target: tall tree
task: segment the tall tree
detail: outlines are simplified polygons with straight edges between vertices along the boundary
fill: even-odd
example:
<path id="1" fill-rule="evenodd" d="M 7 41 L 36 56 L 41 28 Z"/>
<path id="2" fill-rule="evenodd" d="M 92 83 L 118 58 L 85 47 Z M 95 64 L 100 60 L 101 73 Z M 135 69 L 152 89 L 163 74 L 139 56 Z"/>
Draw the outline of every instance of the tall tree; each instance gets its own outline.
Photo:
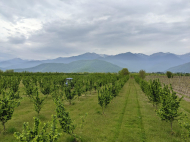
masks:
<path id="1" fill-rule="evenodd" d="M 119 74 L 122 75 L 129 75 L 130 74 L 127 68 L 123 68 L 120 72 L 119 70 Z"/>
<path id="2" fill-rule="evenodd" d="M 146 74 L 145 70 L 141 70 L 139 71 L 139 75 L 143 80 L 145 78 Z"/>
<path id="3" fill-rule="evenodd" d="M 172 72 L 168 71 L 167 70 L 166 74 L 168 78 L 173 78 L 173 76 Z"/>

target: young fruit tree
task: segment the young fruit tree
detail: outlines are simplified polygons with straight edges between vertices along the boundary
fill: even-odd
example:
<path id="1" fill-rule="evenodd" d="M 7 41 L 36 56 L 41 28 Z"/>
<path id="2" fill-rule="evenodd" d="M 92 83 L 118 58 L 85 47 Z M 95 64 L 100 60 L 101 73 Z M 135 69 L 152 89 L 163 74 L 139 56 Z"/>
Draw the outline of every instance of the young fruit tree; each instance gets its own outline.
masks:
<path id="1" fill-rule="evenodd" d="M 39 115 L 41 109 L 44 101 L 45 100 L 45 96 L 44 98 L 40 98 L 39 95 L 38 88 L 36 88 L 35 91 L 35 93 L 34 93 L 32 98 L 31 98 L 33 102 L 35 111 L 39 114 L 37 115 Z"/>
<path id="2" fill-rule="evenodd" d="M 10 94 L 5 94 L 5 92 L 1 93 L 3 94 L 2 98 L 0 98 L 0 120 L 4 128 L 4 132 L 5 130 L 5 123 L 12 118 L 13 112 L 14 112 L 14 108 L 18 106 L 20 103 L 20 102 L 13 98 L 8 95 Z"/>
<path id="3" fill-rule="evenodd" d="M 82 90 L 80 86 L 79 85 L 76 89 L 76 91 L 78 96 L 78 100 L 79 102 L 79 98 L 82 94 Z"/>
<path id="4" fill-rule="evenodd" d="M 29 126 L 29 124 L 28 122 L 24 122 L 23 126 L 23 130 L 22 133 L 16 132 L 15 131 L 14 135 L 19 141 L 30 142 L 57 142 L 59 137 L 60 137 L 60 135 L 62 134 L 58 133 L 57 128 L 57 122 L 56 118 L 58 118 L 54 115 L 52 115 L 52 120 L 51 125 L 46 123 L 44 123 L 44 125 L 42 129 L 43 130 L 39 130 L 40 123 L 41 123 L 39 119 L 35 117 L 34 118 L 34 127 L 32 130 Z M 49 128 L 50 126 L 50 130 L 48 131 L 47 132 L 47 128 Z"/>
<path id="5" fill-rule="evenodd" d="M 112 98 L 113 98 L 111 95 L 111 94 L 107 88 L 102 88 L 104 89 L 98 90 L 98 103 L 102 108 L 102 113 L 104 114 L 105 109 L 109 103 L 110 103 Z"/>
<path id="6" fill-rule="evenodd" d="M 30 98 L 32 98 L 32 97 L 35 91 L 34 84 L 32 83 L 29 84 L 31 85 L 27 85 L 26 84 L 25 89 L 26 94 L 24 94 Z"/>
<path id="7" fill-rule="evenodd" d="M 150 96 L 152 97 L 153 107 L 156 103 L 156 108 L 157 110 L 157 106 L 160 102 L 160 94 L 162 90 L 160 80 L 159 82 L 159 78 L 158 80 L 156 79 L 152 81 L 150 81 L 149 91 L 150 89 Z"/>
<path id="8" fill-rule="evenodd" d="M 60 101 L 62 100 L 57 99 L 53 100 L 55 101 L 56 107 L 57 118 L 58 118 L 60 125 L 63 131 L 64 132 L 71 135 L 75 137 L 75 134 L 73 132 L 75 128 L 75 126 L 72 121 L 68 112 L 66 112 L 65 108 L 62 102 Z"/>
<path id="9" fill-rule="evenodd" d="M 161 120 L 168 122 L 170 122 L 171 126 L 171 133 L 172 131 L 172 124 L 174 120 L 178 120 L 178 117 L 181 116 L 182 113 L 179 113 L 180 101 L 182 100 L 182 96 L 179 100 L 176 94 L 173 90 L 171 86 L 171 90 L 169 89 L 167 85 L 165 85 L 161 93 L 161 104 L 160 108 L 157 111 L 158 116 L 160 116 Z"/>
<path id="10" fill-rule="evenodd" d="M 68 85 L 65 89 L 65 94 L 66 98 L 69 102 L 70 106 L 71 104 L 71 102 L 74 98 L 76 94 L 76 91 L 75 90 L 71 91 L 71 87 L 69 86 Z"/>
<path id="11" fill-rule="evenodd" d="M 52 91 L 51 84 L 50 83 L 46 83 L 42 85 L 44 86 L 41 88 L 41 91 L 43 94 L 48 96 Z"/>

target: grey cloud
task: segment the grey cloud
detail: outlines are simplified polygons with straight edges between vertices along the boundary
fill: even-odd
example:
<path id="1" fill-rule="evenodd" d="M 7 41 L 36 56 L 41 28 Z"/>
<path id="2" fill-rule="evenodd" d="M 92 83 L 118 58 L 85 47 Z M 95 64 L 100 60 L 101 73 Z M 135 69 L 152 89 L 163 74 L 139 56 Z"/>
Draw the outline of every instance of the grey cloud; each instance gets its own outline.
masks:
<path id="1" fill-rule="evenodd" d="M 12 36 L 8 37 L 10 43 L 15 44 L 23 44 L 26 40 L 25 36 L 21 35 L 23 36 L 19 36 L 13 37 Z"/>
<path id="2" fill-rule="evenodd" d="M 21 19 L 24 18 L 46 19 L 43 22 L 42 29 L 34 32 L 26 39 L 25 36 L 14 36 L 8 37 L 8 42 L 5 46 L 11 46 L 13 51 L 17 43 L 23 51 L 21 52 L 27 51 L 37 56 L 35 57 L 40 57 L 40 55 L 45 58 L 50 56 L 54 57 L 80 54 L 86 52 L 94 52 L 97 50 L 102 53 L 108 51 L 113 52 L 115 50 L 114 54 L 129 51 L 145 51 L 142 53 L 157 51 L 157 50 L 169 52 L 172 48 L 176 52 L 180 51 L 179 47 L 184 49 L 185 53 L 188 51 L 187 44 L 180 43 L 179 41 L 183 39 L 189 38 L 190 30 L 190 4 L 189 0 L 162 0 L 158 1 L 150 0 L 144 0 L 140 1 L 128 0 L 125 1 L 121 0 L 116 1 L 114 0 L 99 0 L 95 1 L 87 0 L 59 0 L 55 1 L 45 0 L 37 1 L 39 0 L 27 1 L 23 0 L 16 3 L 16 1 L 11 1 L 3 0 L 0 2 L 0 6 L 5 5 L 9 8 L 0 8 L 0 14 L 8 18 L 6 19 L 14 22 L 14 15 Z M 158 19 L 162 16 L 171 18 L 171 22 Z M 175 18 L 181 18 L 185 20 L 175 22 Z M 153 18 L 147 16 L 149 14 L 152 14 Z M 147 17 L 152 23 L 147 22 Z M 17 50 L 18 53 L 22 51 Z"/>

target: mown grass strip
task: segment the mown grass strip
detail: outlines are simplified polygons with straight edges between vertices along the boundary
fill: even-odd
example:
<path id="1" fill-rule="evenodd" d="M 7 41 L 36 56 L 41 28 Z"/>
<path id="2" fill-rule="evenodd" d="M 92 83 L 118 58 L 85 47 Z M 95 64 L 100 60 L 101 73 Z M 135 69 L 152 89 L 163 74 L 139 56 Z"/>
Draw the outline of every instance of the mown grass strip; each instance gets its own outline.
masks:
<path id="1" fill-rule="evenodd" d="M 137 99 L 139 99 L 137 91 L 136 84 L 133 86 L 135 86 L 136 94 L 136 99 L 137 103 L 138 113 L 140 123 L 141 133 L 141 138 L 142 142 L 146 142 L 146 137 L 144 127 L 142 120 L 142 117 L 140 107 L 139 100 Z"/>
<path id="2" fill-rule="evenodd" d="M 148 98 L 142 91 L 139 85 L 136 85 L 137 91 L 138 92 L 139 104 L 141 108 L 142 121 L 142 125 L 143 124 L 146 136 L 146 142 L 182 142 L 182 140 L 180 136 L 181 135 L 180 128 L 180 127 L 177 121 L 174 121 L 173 130 L 174 130 L 174 134 L 171 134 L 170 124 L 168 122 L 162 121 L 161 120 L 157 115 L 155 111 L 155 109 L 152 105 L 152 104 L 148 99 Z"/>
<path id="3" fill-rule="evenodd" d="M 124 107 L 123 107 L 122 111 L 118 120 L 118 124 L 116 128 L 116 132 L 115 136 L 114 141 L 117 141 L 120 133 L 121 127 L 123 120 L 126 108 L 128 100 L 129 95 L 130 93 L 131 87 L 128 86 L 130 85 L 126 86 L 129 87 L 128 92 L 126 94 Z"/>

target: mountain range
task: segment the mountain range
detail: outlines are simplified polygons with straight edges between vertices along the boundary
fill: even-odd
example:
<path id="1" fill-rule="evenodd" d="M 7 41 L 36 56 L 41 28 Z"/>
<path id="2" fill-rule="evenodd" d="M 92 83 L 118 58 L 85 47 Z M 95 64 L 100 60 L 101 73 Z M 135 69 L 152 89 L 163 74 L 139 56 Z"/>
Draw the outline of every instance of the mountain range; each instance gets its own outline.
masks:
<path id="1" fill-rule="evenodd" d="M 21 72 L 25 71 L 32 72 L 63 72 L 67 73 L 82 72 L 117 72 L 121 70 L 122 68 L 116 65 L 114 65 L 108 62 L 95 59 L 96 60 L 81 60 L 72 62 L 67 64 L 61 63 L 44 63 L 37 66 L 31 68 L 19 69 L 15 69 L 16 72 Z"/>
<path id="2" fill-rule="evenodd" d="M 186 73 L 190 73 L 190 62 L 177 66 L 170 68 L 167 70 L 175 73 L 179 72 Z"/>
<path id="3" fill-rule="evenodd" d="M 64 66 L 64 68 L 69 68 L 70 64 L 72 65 L 71 63 L 75 64 L 78 60 L 77 64 L 81 64 L 80 65 L 83 71 L 91 70 L 92 72 L 92 66 L 88 66 L 88 69 L 86 66 L 86 70 L 81 66 L 85 66 L 87 65 L 83 65 L 85 61 L 95 61 L 93 62 L 88 62 L 88 64 L 92 63 L 97 62 L 104 64 L 105 67 L 111 65 L 115 67 L 115 71 L 121 68 L 128 68 L 130 72 L 137 72 L 142 69 L 146 71 L 147 72 L 164 72 L 173 67 L 185 64 L 184 66 L 185 66 L 189 65 L 185 63 L 190 62 L 190 53 L 189 53 L 182 55 L 178 55 L 171 53 L 165 53 L 161 52 L 155 53 L 151 55 L 147 55 L 140 53 L 136 53 L 126 52 L 128 53 L 123 53 L 115 55 L 106 55 L 104 54 L 102 55 L 94 53 L 87 53 L 76 56 L 68 57 L 60 57 L 55 59 L 41 60 L 25 60 L 18 58 L 13 59 L 0 62 L 0 69 L 4 70 L 9 69 L 13 69 L 16 71 L 23 71 L 27 69 L 28 70 L 32 70 L 36 67 L 39 67 L 39 65 L 46 67 L 48 64 L 49 68 L 57 66 Z M 64 71 L 72 72 L 75 71 L 74 66 L 73 69 L 63 70 Z M 179 72 L 186 72 L 186 70 L 179 70 Z M 54 64 L 56 63 L 62 63 L 60 64 Z M 43 71 L 47 71 L 44 68 Z"/>

